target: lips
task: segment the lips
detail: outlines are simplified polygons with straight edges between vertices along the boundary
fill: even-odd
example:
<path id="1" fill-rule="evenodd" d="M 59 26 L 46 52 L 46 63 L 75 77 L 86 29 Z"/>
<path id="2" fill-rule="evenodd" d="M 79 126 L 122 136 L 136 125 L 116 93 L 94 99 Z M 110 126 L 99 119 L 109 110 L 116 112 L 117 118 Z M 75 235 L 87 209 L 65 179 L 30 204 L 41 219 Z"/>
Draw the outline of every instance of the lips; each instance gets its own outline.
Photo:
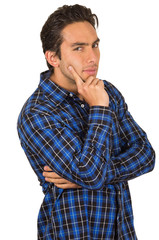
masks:
<path id="1" fill-rule="evenodd" d="M 95 75 L 97 72 L 97 68 L 87 68 L 83 70 L 83 72 L 88 74 L 89 75 Z"/>

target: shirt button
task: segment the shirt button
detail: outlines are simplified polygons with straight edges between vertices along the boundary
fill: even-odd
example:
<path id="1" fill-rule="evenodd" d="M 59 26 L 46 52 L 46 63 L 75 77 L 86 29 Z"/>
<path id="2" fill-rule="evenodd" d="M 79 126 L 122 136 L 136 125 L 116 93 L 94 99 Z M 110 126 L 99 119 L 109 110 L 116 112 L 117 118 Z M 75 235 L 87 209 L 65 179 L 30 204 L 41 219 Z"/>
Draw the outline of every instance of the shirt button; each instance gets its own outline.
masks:
<path id="1" fill-rule="evenodd" d="M 71 98 L 73 95 L 72 93 L 69 94 Z"/>
<path id="2" fill-rule="evenodd" d="M 84 108 L 84 104 L 81 104 L 81 107 Z"/>

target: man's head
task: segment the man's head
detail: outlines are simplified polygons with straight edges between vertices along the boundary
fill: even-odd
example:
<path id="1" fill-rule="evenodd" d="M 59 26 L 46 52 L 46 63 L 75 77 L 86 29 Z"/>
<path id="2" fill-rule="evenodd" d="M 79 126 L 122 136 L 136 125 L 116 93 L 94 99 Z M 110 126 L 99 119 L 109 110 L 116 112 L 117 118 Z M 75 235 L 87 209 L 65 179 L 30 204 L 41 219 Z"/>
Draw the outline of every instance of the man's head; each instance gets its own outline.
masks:
<path id="1" fill-rule="evenodd" d="M 96 15 L 92 13 L 90 9 L 80 5 L 76 5 L 70 6 L 65 5 L 59 8 L 53 13 L 49 17 L 42 29 L 41 33 L 41 37 L 43 48 L 47 62 L 47 65 L 53 74 L 55 68 L 60 67 L 61 72 L 68 77 L 69 73 L 67 72 L 67 68 L 69 64 L 75 64 L 75 68 L 80 68 L 79 72 L 80 76 L 82 71 L 85 75 L 96 75 L 98 67 L 99 57 L 99 53 L 98 44 L 99 40 L 96 33 L 95 27 L 98 26 L 98 19 Z M 83 62 L 83 58 L 85 58 L 87 62 Z M 87 61 L 87 59 L 90 55 L 90 60 Z"/>

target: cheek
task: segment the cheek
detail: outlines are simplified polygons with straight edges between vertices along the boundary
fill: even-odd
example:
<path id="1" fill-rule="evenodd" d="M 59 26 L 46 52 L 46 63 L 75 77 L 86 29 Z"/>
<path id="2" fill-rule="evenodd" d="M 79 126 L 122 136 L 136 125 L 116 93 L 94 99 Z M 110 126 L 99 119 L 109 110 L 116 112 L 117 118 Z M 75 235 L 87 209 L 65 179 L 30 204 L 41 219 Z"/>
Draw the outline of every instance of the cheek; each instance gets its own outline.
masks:
<path id="1" fill-rule="evenodd" d="M 61 56 L 61 65 L 64 66 L 66 67 L 64 68 L 68 68 L 68 66 L 73 65 L 71 66 L 76 65 L 77 65 L 77 61 L 78 62 L 76 58 L 69 52 L 64 51 L 66 52 Z"/>
<path id="2" fill-rule="evenodd" d="M 75 70 L 78 74 L 81 74 L 82 70 L 82 65 L 83 67 L 82 60 L 81 59 L 76 57 L 70 56 L 69 56 L 67 60 L 66 67 L 69 68 L 67 67 L 71 65 Z"/>
<path id="3" fill-rule="evenodd" d="M 100 50 L 98 53 L 98 62 L 99 64 L 100 56 Z"/>
<path id="4" fill-rule="evenodd" d="M 73 67 L 77 73 L 81 76 L 83 67 L 84 65 L 84 61 L 81 56 L 78 56 L 80 55 L 74 53 L 73 51 L 73 53 L 69 51 L 67 52 L 68 51 L 63 51 L 61 57 L 60 67 L 66 72 L 66 70 L 68 74 L 68 71 L 69 73 L 68 68 L 70 65 L 73 66 Z"/>
<path id="5" fill-rule="evenodd" d="M 81 59 L 75 58 L 73 58 L 71 62 L 72 66 L 74 67 L 76 71 L 80 71 L 82 68 L 82 63 Z"/>

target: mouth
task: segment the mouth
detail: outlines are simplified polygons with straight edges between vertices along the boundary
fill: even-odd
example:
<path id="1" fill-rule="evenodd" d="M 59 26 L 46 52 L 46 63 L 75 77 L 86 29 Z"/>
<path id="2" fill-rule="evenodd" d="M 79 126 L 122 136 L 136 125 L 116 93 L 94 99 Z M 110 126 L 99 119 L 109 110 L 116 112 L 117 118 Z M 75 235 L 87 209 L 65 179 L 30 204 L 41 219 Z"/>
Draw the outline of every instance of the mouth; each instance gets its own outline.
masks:
<path id="1" fill-rule="evenodd" d="M 97 73 L 97 67 L 92 67 L 94 68 L 91 67 L 89 68 L 87 68 L 83 70 L 83 72 L 88 74 L 89 75 L 96 75 Z"/>

